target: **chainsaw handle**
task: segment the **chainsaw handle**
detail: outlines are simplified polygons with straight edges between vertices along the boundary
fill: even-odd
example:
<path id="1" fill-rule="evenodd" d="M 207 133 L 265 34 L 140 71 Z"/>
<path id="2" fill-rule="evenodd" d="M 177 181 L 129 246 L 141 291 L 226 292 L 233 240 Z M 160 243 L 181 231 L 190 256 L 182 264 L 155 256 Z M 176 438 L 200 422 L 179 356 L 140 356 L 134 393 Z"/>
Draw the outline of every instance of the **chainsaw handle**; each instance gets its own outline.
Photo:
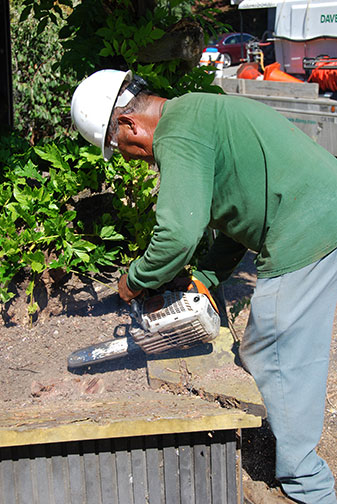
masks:
<path id="1" fill-rule="evenodd" d="M 171 286 L 170 290 L 196 293 L 201 294 L 205 294 L 208 298 L 214 309 L 219 313 L 219 310 L 214 299 L 213 298 L 210 292 L 207 288 L 200 280 L 193 276 L 188 277 L 177 277 L 167 286 Z"/>

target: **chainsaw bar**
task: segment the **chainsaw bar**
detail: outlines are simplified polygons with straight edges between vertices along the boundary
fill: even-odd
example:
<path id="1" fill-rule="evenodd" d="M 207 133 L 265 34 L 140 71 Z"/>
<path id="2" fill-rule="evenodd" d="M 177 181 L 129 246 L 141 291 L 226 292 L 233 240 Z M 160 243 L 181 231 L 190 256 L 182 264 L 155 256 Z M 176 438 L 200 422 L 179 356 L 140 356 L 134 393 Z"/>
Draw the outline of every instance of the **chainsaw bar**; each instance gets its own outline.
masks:
<path id="1" fill-rule="evenodd" d="M 112 340 L 110 340 L 83 348 L 76 351 L 69 355 L 68 360 L 68 365 L 70 368 L 79 367 L 122 357 L 142 350 L 138 345 L 134 343 L 132 339 L 125 337 Z"/>

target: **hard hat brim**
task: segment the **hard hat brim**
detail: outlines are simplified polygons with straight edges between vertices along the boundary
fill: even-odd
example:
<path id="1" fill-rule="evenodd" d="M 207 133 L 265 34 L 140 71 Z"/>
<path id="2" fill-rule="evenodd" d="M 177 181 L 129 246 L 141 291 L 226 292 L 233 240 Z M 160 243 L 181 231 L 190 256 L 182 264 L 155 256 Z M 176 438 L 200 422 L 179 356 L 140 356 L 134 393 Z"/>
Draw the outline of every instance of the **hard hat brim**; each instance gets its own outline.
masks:
<path id="1" fill-rule="evenodd" d="M 109 161 L 113 154 L 113 149 L 110 145 L 108 148 L 105 144 L 108 127 L 115 107 L 118 99 L 118 93 L 110 111 L 110 113 L 107 122 L 103 125 L 102 138 L 102 142 L 101 149 L 103 157 L 105 161 Z M 132 78 L 133 75 L 131 70 L 129 70 L 124 74 L 124 78 L 120 81 L 119 91 L 125 81 L 131 82 Z"/>

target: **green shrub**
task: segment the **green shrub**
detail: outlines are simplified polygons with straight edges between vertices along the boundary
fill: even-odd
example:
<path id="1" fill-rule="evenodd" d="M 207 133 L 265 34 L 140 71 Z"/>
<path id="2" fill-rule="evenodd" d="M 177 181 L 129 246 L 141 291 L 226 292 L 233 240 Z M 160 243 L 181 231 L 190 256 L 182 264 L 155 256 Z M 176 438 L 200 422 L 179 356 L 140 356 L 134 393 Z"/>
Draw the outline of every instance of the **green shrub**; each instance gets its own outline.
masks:
<path id="1" fill-rule="evenodd" d="M 71 126 L 70 115 L 70 104 L 72 91 L 76 83 L 75 74 L 71 69 L 66 72 L 61 72 L 59 66 L 64 51 L 58 37 L 59 29 L 58 25 L 50 22 L 43 31 L 39 30 L 38 20 L 31 16 L 23 21 L 19 21 L 23 8 L 22 2 L 18 0 L 12 0 L 11 5 L 12 72 L 13 86 L 14 118 L 14 125 L 17 131 L 34 145 L 41 140 L 45 142 L 65 135 L 69 135 Z M 58 14 L 60 26 L 65 23 Z"/>
<path id="2" fill-rule="evenodd" d="M 121 156 L 114 156 L 111 163 L 105 163 L 98 148 L 91 146 L 79 147 L 75 141 L 67 139 L 57 145 L 53 143 L 29 148 L 13 134 L 8 137 L 2 137 L 0 147 L 0 226 L 3 231 L 0 237 L 0 301 L 5 304 L 13 295 L 8 289 L 10 283 L 18 272 L 25 269 L 31 277 L 30 291 L 32 292 L 35 277 L 48 269 L 61 268 L 68 272 L 99 272 L 101 268 L 126 265 L 146 248 L 151 235 L 154 221 L 153 205 L 155 201 L 154 189 L 157 182 L 157 173 L 148 169 L 147 163 L 134 161 L 126 164 Z M 90 217 L 87 222 L 79 218 L 78 208 L 82 193 L 99 193 L 104 188 L 111 196 L 109 212 L 97 212 L 96 217 L 91 204 Z"/>

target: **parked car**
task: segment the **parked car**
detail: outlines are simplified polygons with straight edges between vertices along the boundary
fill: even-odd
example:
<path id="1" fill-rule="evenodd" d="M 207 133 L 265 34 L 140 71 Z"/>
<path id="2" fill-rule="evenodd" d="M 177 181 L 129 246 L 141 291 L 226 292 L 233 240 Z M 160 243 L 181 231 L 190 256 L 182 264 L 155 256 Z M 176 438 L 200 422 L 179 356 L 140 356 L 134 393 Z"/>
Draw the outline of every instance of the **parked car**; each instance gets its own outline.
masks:
<path id="1" fill-rule="evenodd" d="M 210 39 L 207 46 L 205 47 L 200 61 L 200 65 L 217 64 L 217 66 L 220 62 L 224 69 L 231 66 L 231 65 L 240 63 L 244 59 L 246 58 L 246 43 L 255 38 L 254 36 L 247 33 L 226 33 Z"/>

